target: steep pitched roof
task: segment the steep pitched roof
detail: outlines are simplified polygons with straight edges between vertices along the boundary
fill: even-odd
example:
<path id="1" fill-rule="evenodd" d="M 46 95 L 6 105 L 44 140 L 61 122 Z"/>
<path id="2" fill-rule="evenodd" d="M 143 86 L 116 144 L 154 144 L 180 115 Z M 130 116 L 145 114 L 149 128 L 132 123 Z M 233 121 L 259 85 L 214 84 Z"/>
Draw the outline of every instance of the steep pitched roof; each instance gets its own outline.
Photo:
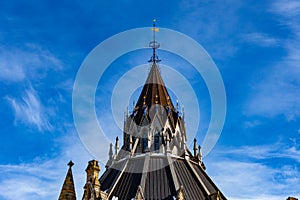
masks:
<path id="1" fill-rule="evenodd" d="M 72 167 L 74 164 L 71 160 L 68 164 L 69 168 L 63 184 L 58 200 L 76 200 L 76 196 L 73 177 L 72 171 Z"/>
<path id="2" fill-rule="evenodd" d="M 107 170 L 100 179 L 102 191 L 106 191 L 109 195 L 110 199 L 114 196 L 120 199 L 133 199 L 141 187 L 143 195 L 146 200 L 156 200 L 160 199 L 169 200 L 173 200 L 178 194 L 178 192 L 183 186 L 184 190 L 184 200 L 193 200 L 197 199 L 201 200 L 212 199 L 215 194 L 219 194 L 219 200 L 225 200 L 226 198 L 219 190 L 203 169 L 198 164 L 188 160 L 170 155 L 147 155 L 139 157 L 135 157 L 117 162 Z"/>
<path id="3" fill-rule="evenodd" d="M 174 110 L 174 107 L 172 103 L 168 92 L 163 81 L 156 63 L 153 63 L 151 68 L 144 86 L 140 95 L 137 104 L 137 106 L 142 107 L 146 104 L 149 109 L 152 105 L 157 104 L 159 104 L 163 106 L 167 105 L 171 106 L 169 107 Z"/>
<path id="4" fill-rule="evenodd" d="M 171 125 L 175 126 L 175 122 L 177 121 L 177 113 L 172 102 L 169 94 L 165 85 L 163 81 L 157 65 L 157 63 L 152 63 L 152 65 L 146 81 L 144 85 L 138 100 L 135 107 L 135 112 L 134 121 L 139 125 L 141 125 L 141 121 L 144 115 L 144 113 L 147 113 L 147 117 L 151 120 L 151 116 L 148 114 L 155 109 L 163 109 L 166 114 L 170 117 L 170 120 L 174 123 Z M 157 106 L 159 107 L 154 107 Z"/>

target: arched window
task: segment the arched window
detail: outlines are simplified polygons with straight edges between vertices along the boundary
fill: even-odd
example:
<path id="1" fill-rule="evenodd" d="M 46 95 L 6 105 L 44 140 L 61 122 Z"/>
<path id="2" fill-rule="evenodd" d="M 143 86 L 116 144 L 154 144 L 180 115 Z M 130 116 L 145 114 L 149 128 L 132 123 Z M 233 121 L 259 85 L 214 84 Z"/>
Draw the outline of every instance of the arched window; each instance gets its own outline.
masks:
<path id="1" fill-rule="evenodd" d="M 154 136 L 154 149 L 155 151 L 159 150 L 159 135 L 157 131 Z"/>
<path id="2" fill-rule="evenodd" d="M 148 146 L 148 139 L 146 138 L 142 138 L 143 144 L 143 150 L 142 148 L 143 154 Z"/>

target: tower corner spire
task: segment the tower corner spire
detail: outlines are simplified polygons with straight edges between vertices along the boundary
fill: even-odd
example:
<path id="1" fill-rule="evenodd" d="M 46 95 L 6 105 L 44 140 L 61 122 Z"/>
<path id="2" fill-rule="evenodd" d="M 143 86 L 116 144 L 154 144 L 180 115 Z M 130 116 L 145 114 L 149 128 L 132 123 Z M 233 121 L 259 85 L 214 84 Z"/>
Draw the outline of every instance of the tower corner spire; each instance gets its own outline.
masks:
<path id="1" fill-rule="evenodd" d="M 69 167 L 69 168 L 63 184 L 58 200 L 76 200 L 76 194 L 75 189 L 73 176 L 72 171 L 72 166 L 75 164 L 71 161 L 67 164 Z"/>

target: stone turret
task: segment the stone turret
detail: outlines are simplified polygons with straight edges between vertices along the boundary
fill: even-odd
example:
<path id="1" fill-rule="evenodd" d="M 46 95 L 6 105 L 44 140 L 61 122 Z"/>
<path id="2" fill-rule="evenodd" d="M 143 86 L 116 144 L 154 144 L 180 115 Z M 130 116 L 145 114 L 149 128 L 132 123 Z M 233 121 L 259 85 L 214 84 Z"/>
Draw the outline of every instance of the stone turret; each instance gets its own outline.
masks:
<path id="1" fill-rule="evenodd" d="M 100 190 L 100 186 L 99 177 L 100 168 L 98 164 L 98 161 L 94 160 L 90 160 L 86 169 L 87 178 L 86 179 L 86 183 L 84 187 L 84 194 L 82 200 L 102 200 L 106 199 L 106 194 Z"/>

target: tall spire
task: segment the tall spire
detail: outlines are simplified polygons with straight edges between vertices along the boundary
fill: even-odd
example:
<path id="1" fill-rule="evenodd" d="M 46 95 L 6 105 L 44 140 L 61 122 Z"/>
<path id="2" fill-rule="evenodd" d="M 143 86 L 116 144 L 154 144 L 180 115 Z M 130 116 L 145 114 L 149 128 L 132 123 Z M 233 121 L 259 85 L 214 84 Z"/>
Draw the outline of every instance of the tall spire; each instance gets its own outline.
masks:
<path id="1" fill-rule="evenodd" d="M 153 22 L 153 26 L 151 30 L 153 31 L 153 39 L 149 44 L 149 48 L 150 46 L 153 50 L 153 53 L 149 61 L 147 62 L 156 63 L 157 63 L 161 61 L 158 57 L 156 53 L 156 48 L 157 50 L 160 46 L 160 45 L 157 41 L 156 42 L 155 33 L 159 31 L 159 28 L 156 27 L 156 19 L 154 19 Z"/>
<path id="2" fill-rule="evenodd" d="M 68 164 L 69 168 L 63 184 L 60 195 L 58 200 L 76 200 L 76 195 L 75 190 L 73 177 L 72 173 L 72 169 L 71 169 L 74 164 L 71 160 Z"/>
<path id="3" fill-rule="evenodd" d="M 160 72 L 158 68 L 158 64 L 161 60 L 158 58 L 156 50 L 161 46 L 156 40 L 156 33 L 160 30 L 156 26 L 156 20 L 153 20 L 153 26 L 151 30 L 153 31 L 153 40 L 148 44 L 153 50 L 152 55 L 149 61 L 151 64 L 151 68 L 138 100 L 133 109 L 133 113 L 130 117 L 134 117 L 134 121 L 139 125 L 142 125 L 142 119 L 148 118 L 147 119 L 151 124 L 151 117 L 149 113 L 160 110 L 164 113 L 164 117 L 171 116 L 171 122 L 174 128 L 175 127 L 175 123 L 177 119 L 175 108 L 171 100 L 170 96 L 164 83 L 161 76 Z"/>

